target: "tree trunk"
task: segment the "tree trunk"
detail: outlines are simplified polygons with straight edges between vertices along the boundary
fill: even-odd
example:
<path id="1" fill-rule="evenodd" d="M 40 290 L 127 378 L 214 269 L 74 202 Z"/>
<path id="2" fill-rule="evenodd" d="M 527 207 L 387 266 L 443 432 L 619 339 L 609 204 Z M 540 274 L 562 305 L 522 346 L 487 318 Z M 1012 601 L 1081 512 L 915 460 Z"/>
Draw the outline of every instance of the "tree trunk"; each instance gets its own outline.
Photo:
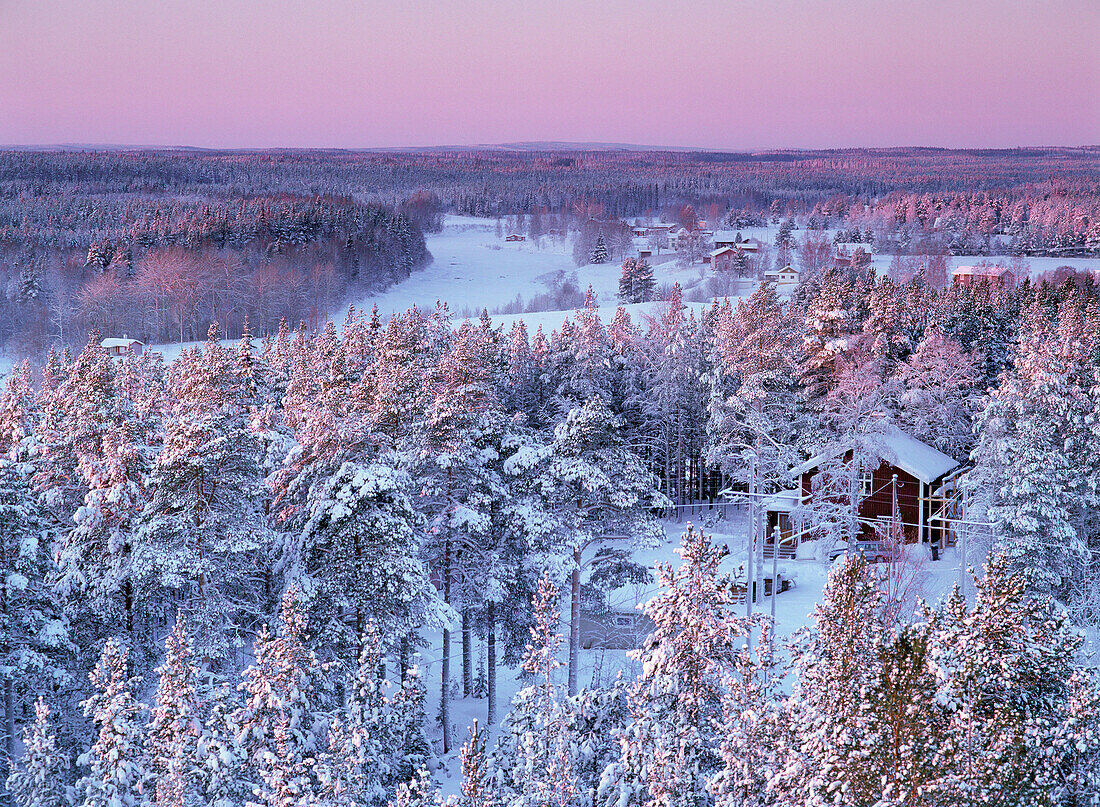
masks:
<path id="1" fill-rule="evenodd" d="M 577 695 L 578 688 L 579 647 L 580 643 L 579 630 L 579 607 L 580 585 L 581 559 L 582 549 L 578 546 L 574 551 L 574 566 L 571 579 L 570 625 L 569 648 L 568 677 L 568 696 Z"/>
<path id="2" fill-rule="evenodd" d="M 473 691 L 472 662 L 472 650 L 471 623 L 468 605 L 464 606 L 462 612 L 462 621 L 461 625 L 463 692 L 464 697 L 470 697 Z"/>
<path id="3" fill-rule="evenodd" d="M 5 757 L 9 767 L 15 763 L 15 710 L 13 681 L 10 675 L 4 679 L 4 728 L 5 732 L 4 745 Z"/>
<path id="4" fill-rule="evenodd" d="M 452 744 L 450 725 L 450 692 L 449 685 L 451 642 L 451 631 L 449 627 L 445 627 L 443 631 L 443 642 L 441 666 L 441 685 L 440 718 L 442 733 L 444 754 L 450 753 Z M 443 571 L 444 603 L 451 604 L 451 544 L 449 538 L 445 542 Z"/>
<path id="5" fill-rule="evenodd" d="M 495 603 L 489 602 L 486 609 L 487 635 L 486 639 L 487 671 L 487 725 L 491 728 L 496 724 L 496 701 L 497 697 L 496 678 L 496 644 L 495 621 Z"/>

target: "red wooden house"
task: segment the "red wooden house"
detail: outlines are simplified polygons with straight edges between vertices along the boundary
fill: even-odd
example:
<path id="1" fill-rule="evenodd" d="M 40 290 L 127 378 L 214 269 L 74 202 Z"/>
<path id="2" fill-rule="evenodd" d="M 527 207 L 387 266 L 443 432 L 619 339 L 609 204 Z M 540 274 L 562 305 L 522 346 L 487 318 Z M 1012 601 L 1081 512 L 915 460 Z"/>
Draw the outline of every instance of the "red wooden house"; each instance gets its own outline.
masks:
<path id="1" fill-rule="evenodd" d="M 880 436 L 877 464 L 871 463 L 858 469 L 858 485 L 861 498 L 858 514 L 865 538 L 879 537 L 882 528 L 897 515 L 906 542 L 945 545 L 950 527 L 949 518 L 954 486 L 948 483 L 961 469 L 956 460 L 895 428 Z M 853 451 L 837 450 L 810 459 L 793 469 L 790 474 L 798 481 L 794 488 L 774 495 L 766 501 L 769 545 L 773 540 L 775 526 L 779 526 L 781 535 L 780 555 L 793 555 L 810 525 L 797 523 L 799 509 L 810 502 L 815 490 L 815 479 L 827 462 L 838 460 L 845 464 L 852 462 Z"/>

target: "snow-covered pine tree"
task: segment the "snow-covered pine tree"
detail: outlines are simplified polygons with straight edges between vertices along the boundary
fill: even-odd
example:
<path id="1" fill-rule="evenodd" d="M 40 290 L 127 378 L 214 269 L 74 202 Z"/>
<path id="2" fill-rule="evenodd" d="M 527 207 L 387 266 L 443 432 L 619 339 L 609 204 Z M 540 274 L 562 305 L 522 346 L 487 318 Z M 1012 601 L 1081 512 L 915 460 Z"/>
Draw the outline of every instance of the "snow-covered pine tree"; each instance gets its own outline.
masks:
<path id="1" fill-rule="evenodd" d="M 491 793 L 486 769 L 485 732 L 480 730 L 476 718 L 471 726 L 469 739 L 461 748 L 461 770 L 462 780 L 459 804 L 463 807 L 492 807 L 496 803 Z"/>
<path id="2" fill-rule="evenodd" d="M 278 632 L 274 636 L 265 625 L 254 645 L 255 662 L 242 673 L 243 682 L 238 687 L 246 700 L 232 718 L 245 761 L 245 773 L 251 778 L 255 800 L 248 803 L 266 807 L 286 807 L 309 803 L 317 791 L 312 768 L 324 741 L 325 716 L 320 710 L 320 665 L 306 646 L 305 617 L 293 586 L 283 595 Z"/>
<path id="3" fill-rule="evenodd" d="M 977 421 L 977 442 L 971 456 L 974 468 L 964 482 L 974 493 L 975 506 L 970 515 L 972 520 L 992 522 L 993 551 L 1004 554 L 1014 568 L 1031 572 L 1031 584 L 1040 592 L 1066 596 L 1071 582 L 1081 571 L 1087 547 L 1077 528 L 1077 514 L 1083 498 L 1088 501 L 1094 497 L 1087 470 L 1094 466 L 1093 448 L 1085 425 L 1094 406 L 1087 392 L 1074 381 L 1081 358 L 1079 345 L 1067 339 L 1045 319 L 1039 304 L 1029 307 L 1025 333 L 1013 370 L 1005 374 Z"/>
<path id="4" fill-rule="evenodd" d="M 642 673 L 629 698 L 634 721 L 620 736 L 621 758 L 606 770 L 597 795 L 600 805 L 663 807 L 694 807 L 708 799 L 707 782 L 720 769 L 719 732 L 724 678 L 731 673 L 738 646 L 743 640 L 745 629 L 731 613 L 739 594 L 736 582 L 718 569 L 725 552 L 714 546 L 710 538 L 689 524 L 678 552 L 682 559 L 679 569 L 657 563 L 660 592 L 642 607 L 644 612 L 655 624 L 654 632 L 646 639 L 643 649 L 630 652 L 642 665 Z"/>
<path id="5" fill-rule="evenodd" d="M 701 452 L 705 412 L 701 381 L 703 372 L 701 346 L 694 314 L 688 314 L 679 284 L 675 284 L 668 302 L 651 321 L 644 345 L 644 382 L 642 439 L 651 458 L 651 467 L 659 468 L 665 494 L 675 503 L 684 504 L 693 497 L 688 481 L 690 461 Z"/>
<path id="6" fill-rule="evenodd" d="M 278 569 L 304 592 L 303 605 L 307 608 L 316 642 L 339 657 L 352 660 L 367 650 L 362 643 L 368 623 L 375 625 L 384 645 L 392 649 L 413 632 L 439 625 L 442 616 L 439 599 L 420 556 L 419 514 L 413 509 L 410 493 L 412 486 L 408 473 L 395 467 L 390 456 L 382 456 L 371 462 L 344 461 L 330 476 L 318 478 L 308 493 L 306 520 L 299 534 L 287 539 Z"/>
<path id="7" fill-rule="evenodd" d="M 935 701 L 946 706 L 946 725 L 939 733 L 940 754 L 935 795 L 942 803 L 1001 804 L 1013 806 L 1052 804 L 1078 756 L 1095 759 L 1099 742 L 1095 725 L 1080 722 L 1079 706 L 1096 697 L 1079 686 L 1090 679 L 1078 656 L 1082 637 L 1048 598 L 1030 596 L 1025 575 L 1013 570 L 1013 559 L 995 555 L 986 565 L 983 576 L 975 578 L 975 599 L 971 609 L 957 589 L 926 617 L 930 627 L 931 667 L 936 683 Z M 1076 713 L 1078 719 L 1067 725 L 1066 715 Z M 1100 793 L 1095 790 L 1088 796 L 1095 799 Z M 1064 742 L 1067 732 L 1075 739 Z"/>
<path id="8" fill-rule="evenodd" d="M 145 744 L 146 766 L 153 789 L 153 803 L 158 807 L 185 807 L 196 792 L 199 776 L 198 743 L 202 736 L 197 692 L 199 671 L 194 661 L 192 639 L 187 633 L 182 612 L 177 615 L 174 631 L 165 639 L 165 659 L 157 670 L 159 681 L 146 730 Z"/>
<path id="9" fill-rule="evenodd" d="M 438 791 L 434 786 L 430 776 L 426 770 L 420 769 L 414 774 L 413 778 L 398 785 L 395 795 L 388 803 L 388 807 L 437 807 L 442 803 Z"/>
<path id="10" fill-rule="evenodd" d="M 70 625 L 62 602 L 49 584 L 55 568 L 49 556 L 52 531 L 45 510 L 38 504 L 31 482 L 31 464 L 0 457 L 0 690 L 3 712 L 1 753 L 6 764 L 13 765 L 19 723 L 36 694 L 65 688 L 72 683 L 71 663 L 78 650 L 70 640 Z"/>
<path id="11" fill-rule="evenodd" d="M 932 331 L 920 340 L 912 354 L 897 368 L 897 376 L 902 385 L 899 401 L 900 405 L 896 418 L 900 428 L 908 434 L 961 461 L 967 458 L 973 439 L 972 424 L 978 405 L 978 392 L 980 357 L 965 352 L 956 341 Z"/>
<path id="12" fill-rule="evenodd" d="M 722 733 L 719 751 L 723 765 L 707 785 L 718 807 L 751 807 L 767 803 L 766 791 L 769 773 L 776 770 L 786 729 L 781 697 L 786 690 L 783 671 L 774 637 L 774 627 L 769 617 L 757 612 L 749 619 L 741 620 L 741 625 L 751 625 L 755 634 L 751 648 L 745 647 L 736 652 L 722 690 Z"/>
<path id="13" fill-rule="evenodd" d="M 216 667 L 229 662 L 238 627 L 243 620 L 259 618 L 264 605 L 255 584 L 256 569 L 268 563 L 272 538 L 264 511 L 267 495 L 260 464 L 260 443 L 250 427 L 244 387 L 235 369 L 233 354 L 218 342 L 216 326 L 211 327 L 205 346 L 187 351 L 170 368 L 168 385 L 174 402 L 165 426 L 164 447 L 157 457 L 151 481 L 153 492 L 134 537 L 133 572 L 148 609 L 170 612 L 182 608 L 199 644 L 196 652 Z"/>
<path id="14" fill-rule="evenodd" d="M 26 728 L 23 743 L 23 754 L 6 780 L 6 788 L 17 807 L 70 807 L 68 789 L 69 756 L 59 748 L 50 717 L 50 711 L 44 699 L 40 696 L 35 705 L 35 722 Z"/>
<path id="15" fill-rule="evenodd" d="M 655 476 L 626 444 L 620 432 L 620 419 L 614 416 L 602 400 L 597 397 L 570 411 L 564 420 L 555 427 L 553 441 L 542 454 L 542 459 L 531 475 L 533 490 L 561 523 L 566 545 L 573 553 L 571 584 L 568 693 L 575 694 L 578 689 L 580 626 L 580 577 L 583 551 L 602 539 L 627 539 L 640 546 L 659 541 L 664 533 L 652 510 L 671 504 L 657 489 Z"/>
<path id="16" fill-rule="evenodd" d="M 96 732 L 90 748 L 78 758 L 78 762 L 86 771 L 77 783 L 76 794 L 82 807 L 138 807 L 143 804 L 142 788 L 147 779 L 144 756 L 140 718 L 143 708 L 133 692 L 140 679 L 128 677 L 128 653 L 113 637 L 105 643 L 101 659 L 89 676 L 95 692 L 83 702 L 84 715 L 94 721 Z"/>
<path id="17" fill-rule="evenodd" d="M 872 732 L 864 719 L 867 692 L 876 682 L 876 657 L 884 638 L 884 602 L 867 561 L 855 554 L 834 566 L 813 615 L 813 625 L 803 630 L 792 653 L 793 669 L 797 677 L 787 709 L 792 739 L 784 748 L 776 770 L 771 772 L 770 786 L 781 804 L 822 804 L 861 781 Z"/>
<path id="18" fill-rule="evenodd" d="M 730 479 L 745 485 L 759 481 L 762 486 L 783 478 L 793 462 L 805 425 L 798 392 L 798 369 L 796 362 L 799 334 L 788 307 L 779 300 L 772 283 L 765 283 L 746 300 L 739 300 L 735 308 L 725 305 L 716 311 L 713 366 L 707 379 L 710 389 L 707 460 Z"/>

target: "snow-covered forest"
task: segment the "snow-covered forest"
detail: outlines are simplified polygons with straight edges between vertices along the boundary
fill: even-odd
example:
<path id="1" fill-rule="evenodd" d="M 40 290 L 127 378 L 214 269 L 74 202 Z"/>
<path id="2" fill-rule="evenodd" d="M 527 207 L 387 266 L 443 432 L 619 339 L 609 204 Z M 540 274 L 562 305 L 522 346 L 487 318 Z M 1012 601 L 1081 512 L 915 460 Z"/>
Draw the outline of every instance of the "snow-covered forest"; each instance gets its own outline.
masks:
<path id="1" fill-rule="evenodd" d="M 791 221 L 810 234 L 828 230 L 900 260 L 947 255 L 1075 258 L 1100 256 L 1100 203 L 1095 184 L 1097 151 L 1094 147 L 982 151 L 903 149 L 733 153 L 579 149 L 498 149 L 379 152 L 0 151 L 0 348 L 21 355 L 38 355 L 55 343 L 79 349 L 88 330 L 133 336 L 149 343 L 200 341 L 211 321 L 219 321 L 224 337 L 236 339 L 247 320 L 256 335 L 274 333 L 281 318 L 319 328 L 347 298 L 401 281 L 430 261 L 423 234 L 438 231 L 443 212 L 495 218 L 532 239 L 570 233 L 582 264 L 601 235 L 617 260 L 630 235 L 624 220 L 638 217 L 740 230 Z"/>
<path id="2" fill-rule="evenodd" d="M 767 282 L 746 298 L 689 309 L 676 286 L 651 317 L 600 319 L 595 294 L 551 333 L 414 308 L 388 318 L 356 310 L 317 329 L 288 327 L 226 347 L 220 328 L 166 366 L 157 353 L 111 357 L 94 331 L 80 352 L 52 349 L 42 366 L 16 365 L 0 397 L 0 640 L 7 798 L 21 805 L 434 805 L 440 770 L 460 766 L 462 807 L 742 805 L 1095 804 L 1100 797 L 1100 688 L 1085 643 L 1100 622 L 1095 560 L 1100 534 L 1100 285 L 1085 273 L 1058 284 L 954 284 L 942 291 L 919 272 L 902 284 L 857 265 L 825 267 L 786 298 Z M 764 613 L 743 616 L 747 572 L 725 574 L 708 529 L 685 528 L 680 563 L 641 567 L 632 553 L 659 541 L 677 505 L 788 489 L 790 469 L 812 454 L 840 450 L 854 460 L 833 470 L 840 486 L 896 427 L 965 465 L 961 487 L 974 582 L 937 603 L 903 598 L 883 567 L 855 555 L 834 565 L 809 625 L 782 641 Z M 637 673 L 591 687 L 579 674 L 581 609 L 635 579 L 655 579 L 658 594 L 643 606 L 653 631 L 632 654 Z M 859 537 L 858 500 L 823 484 L 803 513 L 819 557 Z M 455 698 L 483 698 L 482 720 L 467 728 L 452 712 Z M 429 647 L 442 659 L 429 679 L 419 662 Z M 505 675 L 523 684 L 513 699 L 500 698 Z"/>

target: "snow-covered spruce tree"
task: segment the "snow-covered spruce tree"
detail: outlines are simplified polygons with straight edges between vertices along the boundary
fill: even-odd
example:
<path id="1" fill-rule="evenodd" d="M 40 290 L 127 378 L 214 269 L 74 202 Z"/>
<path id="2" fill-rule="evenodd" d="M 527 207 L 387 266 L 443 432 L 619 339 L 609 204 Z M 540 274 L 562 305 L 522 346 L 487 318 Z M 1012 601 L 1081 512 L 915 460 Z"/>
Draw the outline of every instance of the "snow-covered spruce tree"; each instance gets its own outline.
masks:
<path id="1" fill-rule="evenodd" d="M 379 677 L 382 660 L 380 638 L 372 623 L 366 624 L 356 676 L 349 682 L 346 704 L 341 719 L 335 719 L 330 727 L 327 752 L 321 754 L 318 764 L 321 799 L 329 805 L 356 805 L 363 807 L 385 804 L 388 785 L 392 778 L 391 763 L 395 755 L 394 739 L 390 734 L 391 724 L 388 719 L 384 682 Z"/>
<path id="2" fill-rule="evenodd" d="M 72 682 L 70 666 L 77 649 L 70 640 L 69 625 L 62 602 L 48 583 L 55 568 L 48 555 L 50 537 L 53 533 L 45 511 L 37 502 L 30 480 L 31 468 L 29 464 L 0 457 L 0 690 L 3 712 L 3 745 L 0 751 L 9 765 L 14 763 L 18 726 L 27 707 L 37 694 L 65 688 Z"/>
<path id="3" fill-rule="evenodd" d="M 206 699 L 205 717 L 196 746 L 196 757 L 199 790 L 205 802 L 213 807 L 234 807 L 242 803 L 249 790 L 246 786 L 248 779 L 241 774 L 244 761 L 244 751 L 239 742 L 234 719 L 239 710 L 234 691 L 230 684 L 224 684 L 211 689 Z"/>
<path id="4" fill-rule="evenodd" d="M 535 624 L 530 630 L 530 641 L 525 651 L 522 669 L 534 679 L 532 684 L 520 690 L 513 701 L 512 709 L 492 756 L 492 779 L 494 792 L 501 802 L 512 807 L 565 807 L 576 797 L 576 787 L 571 765 L 571 746 L 575 739 L 568 733 L 568 719 L 564 710 L 556 672 L 562 665 L 557 656 L 564 641 L 558 630 L 560 614 L 556 604 L 559 592 L 547 573 L 540 579 L 538 592 L 534 600 Z"/>
<path id="5" fill-rule="evenodd" d="M 782 708 L 782 698 L 785 691 L 784 672 L 775 644 L 773 626 L 769 617 L 757 612 L 741 624 L 751 624 L 755 634 L 752 646 L 740 649 L 734 656 L 732 668 L 725 677 L 722 695 L 721 741 L 719 751 L 723 765 L 709 783 L 710 792 L 714 794 L 716 807 L 748 807 L 767 803 L 768 772 L 776 770 L 779 757 L 779 749 L 786 739 L 787 726 Z"/>
<path id="6" fill-rule="evenodd" d="M 590 285 L 586 291 L 584 305 L 574 311 L 574 321 L 569 328 L 563 327 L 558 347 L 558 364 L 553 401 L 559 413 L 564 413 L 592 398 L 599 397 L 611 406 L 612 383 L 610 363 L 610 341 L 599 315 L 598 298 Z"/>
<path id="7" fill-rule="evenodd" d="M 629 698 L 630 686 L 622 677 L 621 673 L 610 686 L 603 688 L 584 688 L 577 695 L 565 700 L 562 705 L 568 733 L 573 739 L 570 745 L 572 770 L 580 803 L 584 805 L 593 805 L 603 772 L 608 766 L 619 759 L 621 751 L 618 737 L 631 721 Z"/>
<path id="8" fill-rule="evenodd" d="M 946 601 L 927 615 L 931 633 L 931 665 L 936 684 L 935 700 L 946 707 L 947 721 L 938 738 L 941 748 L 935 797 L 942 803 L 964 804 L 1052 805 L 1067 786 L 1091 791 L 1088 798 L 1099 798 L 1095 778 L 1076 778 L 1073 771 L 1079 759 L 1095 759 L 1100 743 L 1094 720 L 1081 720 L 1080 706 L 1095 699 L 1095 685 L 1077 658 L 1082 637 L 1052 605 L 1050 599 L 1029 596 L 1024 575 L 1014 570 L 1011 559 L 997 556 L 988 561 L 984 575 L 975 579 L 976 598 L 971 609 L 956 589 Z"/>
<path id="9" fill-rule="evenodd" d="M 0 394 L 0 457 L 15 461 L 28 458 L 31 447 L 28 443 L 34 440 L 35 420 L 40 415 L 32 380 L 32 376 L 29 359 L 13 368 Z"/>
<path id="10" fill-rule="evenodd" d="M 792 652 L 796 682 L 787 706 L 790 741 L 779 749 L 781 756 L 775 770 L 769 772 L 770 786 L 780 804 L 825 804 L 843 796 L 862 780 L 872 732 L 865 719 L 866 694 L 876 683 L 876 657 L 885 637 L 883 596 L 878 589 L 867 561 L 855 554 L 833 568 L 813 615 L 814 625 L 803 630 Z M 874 802 L 842 801 L 854 804 Z"/>
<path id="11" fill-rule="evenodd" d="M 145 747 L 147 773 L 154 790 L 153 803 L 158 807 L 184 807 L 195 793 L 199 778 L 198 744 L 201 738 L 201 727 L 197 694 L 199 671 L 194 661 L 193 643 L 185 628 L 183 614 L 179 613 L 172 634 L 165 639 L 165 659 L 157 670 L 159 681 L 146 730 Z"/>
<path id="12" fill-rule="evenodd" d="M 95 693 L 83 702 L 84 713 L 96 726 L 93 743 L 77 761 L 85 770 L 76 787 L 77 798 L 84 807 L 137 807 L 143 804 L 142 790 L 147 779 L 142 740 L 143 733 L 140 718 L 143 708 L 133 693 L 139 679 L 128 677 L 127 651 L 113 637 L 106 642 L 100 661 L 89 676 Z"/>
<path id="13" fill-rule="evenodd" d="M 724 678 L 731 673 L 738 648 L 745 634 L 744 626 L 730 613 L 739 595 L 735 581 L 718 570 L 724 552 L 713 545 L 710 538 L 689 524 L 678 551 L 683 561 L 678 569 L 659 563 L 656 568 L 661 591 L 642 608 L 656 626 L 642 649 L 630 652 L 644 666 L 630 698 L 634 723 L 620 734 L 621 758 L 605 770 L 596 801 L 602 805 L 662 807 L 696 807 L 709 801 L 707 782 L 720 768 L 719 743 Z"/>
<path id="14" fill-rule="evenodd" d="M 426 735 L 427 718 L 425 705 L 426 689 L 418 668 L 415 664 L 404 671 L 400 688 L 391 699 L 386 732 L 393 744 L 387 786 L 410 782 L 421 771 L 433 767 L 436 761 L 432 746 Z"/>
<path id="15" fill-rule="evenodd" d="M 50 717 L 50 712 L 44 698 L 40 697 L 35 704 L 36 721 L 26 729 L 23 742 L 23 754 L 6 780 L 6 788 L 17 807 L 65 807 L 69 806 L 68 783 L 69 756 L 59 748 Z"/>
<path id="16" fill-rule="evenodd" d="M 1029 333 L 1023 341 L 1013 371 L 1007 372 L 977 421 L 978 439 L 971 456 L 974 466 L 965 483 L 974 493 L 973 519 L 992 521 L 993 550 L 1004 554 L 1013 568 L 1029 572 L 1036 591 L 1066 597 L 1071 580 L 1080 573 L 1087 548 L 1076 522 L 1082 501 L 1095 501 L 1095 488 L 1088 484 L 1096 450 L 1085 426 L 1093 407 L 1086 392 L 1075 381 L 1076 348 L 1039 320 L 1038 307 L 1033 305 L 1029 319 Z"/>
<path id="17" fill-rule="evenodd" d="M 597 235 L 595 243 L 589 257 L 589 264 L 605 264 L 610 258 L 603 234 Z"/>
<path id="18" fill-rule="evenodd" d="M 656 489 L 656 479 L 639 457 L 627 446 L 620 432 L 621 420 L 613 415 L 601 399 L 595 398 L 574 409 L 555 427 L 554 438 L 531 477 L 534 492 L 545 501 L 546 507 L 563 525 L 567 543 L 573 554 L 570 599 L 570 617 L 568 693 L 575 694 L 578 689 L 580 598 L 580 577 L 583 551 L 602 539 L 627 539 L 640 546 L 659 541 L 663 533 L 652 509 L 668 506 L 668 499 Z"/>
<path id="19" fill-rule="evenodd" d="M 243 681 L 239 686 L 245 700 L 233 718 L 245 762 L 245 774 L 252 782 L 255 800 L 248 803 L 271 807 L 307 804 L 316 795 L 316 784 L 312 769 L 322 746 L 327 719 L 319 711 L 320 668 L 316 658 L 306 647 L 305 617 L 295 590 L 291 588 L 283 596 L 278 633 L 273 635 L 265 625 L 254 645 L 255 663 L 242 673 Z"/>
<path id="20" fill-rule="evenodd" d="M 637 259 L 629 257 L 623 261 L 618 290 L 618 295 L 621 302 L 627 304 L 647 302 L 652 298 L 656 286 L 651 266 L 642 258 Z"/>
<path id="21" fill-rule="evenodd" d="M 212 326 L 205 346 L 187 351 L 171 366 L 167 383 L 174 401 L 165 426 L 164 447 L 158 455 L 151 480 L 153 492 L 134 537 L 133 576 L 148 608 L 169 613 L 182 608 L 196 637 L 198 654 L 216 667 L 228 663 L 240 623 L 260 617 L 264 606 L 254 578 L 263 567 L 271 545 L 271 533 L 264 514 L 266 495 L 260 464 L 260 444 L 250 428 L 244 385 L 235 372 L 233 354 L 218 343 L 216 327 Z"/>
<path id="22" fill-rule="evenodd" d="M 414 774 L 413 778 L 398 785 L 395 795 L 388 803 L 388 807 L 437 807 L 442 803 L 438 791 L 433 785 L 431 778 L 426 770 L 420 769 Z"/>

